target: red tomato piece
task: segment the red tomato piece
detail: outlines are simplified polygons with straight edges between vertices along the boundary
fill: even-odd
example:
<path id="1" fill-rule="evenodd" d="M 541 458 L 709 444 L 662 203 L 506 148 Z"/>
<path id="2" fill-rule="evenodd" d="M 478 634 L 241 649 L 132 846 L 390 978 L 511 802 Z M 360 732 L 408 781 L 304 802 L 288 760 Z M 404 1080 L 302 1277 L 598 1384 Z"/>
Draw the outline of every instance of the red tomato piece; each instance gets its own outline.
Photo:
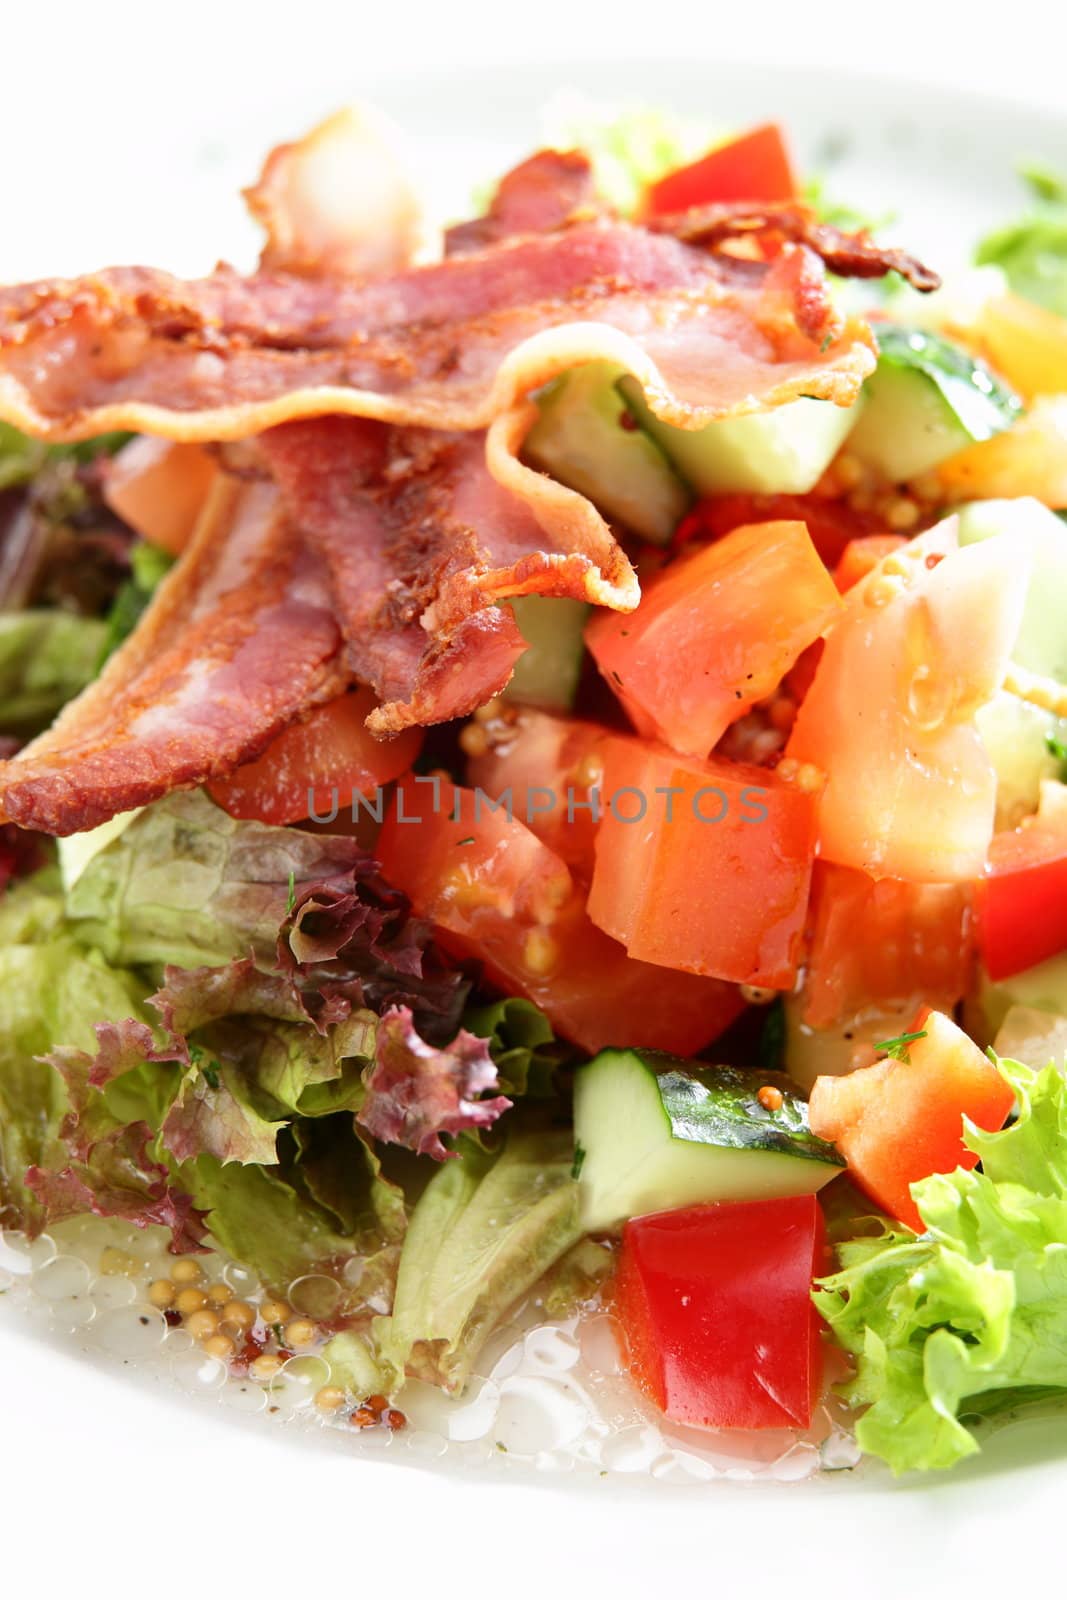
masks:
<path id="1" fill-rule="evenodd" d="M 845 593 L 865 577 L 887 556 L 894 553 L 907 543 L 905 536 L 892 534 L 875 534 L 852 539 L 846 546 L 834 570 L 834 581 L 840 593 Z"/>
<path id="2" fill-rule="evenodd" d="M 745 1008 L 736 987 L 684 973 L 671 973 L 629 958 L 622 946 L 595 927 L 586 914 L 584 895 L 563 860 L 544 845 L 524 823 L 490 807 L 484 795 L 441 782 L 435 795 L 431 782 L 408 780 L 401 784 L 378 841 L 377 854 L 388 879 L 407 894 L 417 913 L 433 922 L 439 942 L 459 957 L 480 960 L 490 980 L 505 992 L 524 995 L 544 1010 L 557 1031 L 591 1052 L 617 1043 L 690 1055 L 718 1036 Z"/>
<path id="3" fill-rule="evenodd" d="M 875 880 L 856 870 L 818 861 L 813 872 L 809 949 L 805 965 L 803 1022 L 819 1030 L 851 1020 L 868 1008 L 918 1007 L 922 1003 L 949 1012 L 967 988 L 973 954 L 972 890 L 968 884 L 922 885 L 894 879 Z"/>
<path id="4" fill-rule="evenodd" d="M 982 873 L 993 830 L 997 779 L 975 722 L 975 712 L 998 691 L 1017 635 L 1030 574 L 1028 557 L 1011 541 L 990 540 L 959 550 L 952 519 L 891 554 L 847 594 L 844 613 L 829 633 L 812 682 L 798 711 L 787 747 L 787 757 L 815 766 L 828 777 L 818 805 L 820 857 L 875 875 L 939 884 L 974 879 Z"/>
<path id="5" fill-rule="evenodd" d="M 739 528 L 716 543 L 689 552 L 650 580 L 636 613 L 624 614 L 602 610 L 588 624 L 585 638 L 598 666 L 639 731 L 687 755 L 706 756 L 731 723 L 772 692 L 803 651 L 833 624 L 843 605 L 801 522 L 779 522 Z"/>
<path id="6" fill-rule="evenodd" d="M 851 1177 L 884 1211 L 917 1232 L 925 1228 L 909 1189 L 911 1185 L 933 1174 L 973 1168 L 979 1158 L 962 1143 L 963 1116 L 989 1132 L 1000 1129 L 1013 1108 L 1014 1093 L 995 1066 L 962 1030 L 938 1010 L 921 1012 L 908 1031 L 924 1033 L 905 1047 L 906 1060 L 888 1058 L 843 1076 L 818 1076 L 809 1100 L 809 1121 L 813 1134 L 833 1142 L 847 1159 Z"/>
<path id="7" fill-rule="evenodd" d="M 593 870 L 596 824 L 591 793 L 603 777 L 603 758 L 598 752 L 608 731 L 594 723 L 524 708 L 511 723 L 485 724 L 490 743 L 486 754 L 469 758 L 467 772 L 471 785 L 496 798 L 511 795 L 513 814 L 587 881 Z"/>
<path id="8" fill-rule="evenodd" d="M 218 470 L 215 462 L 203 446 L 140 435 L 124 447 L 108 465 L 103 488 L 104 500 L 116 514 L 146 540 L 177 556 L 185 549 Z"/>
<path id="9" fill-rule="evenodd" d="M 808 1426 L 821 1389 L 822 1355 L 819 1320 L 810 1299 L 812 1278 L 822 1270 L 825 1225 L 814 1195 L 739 1204 L 702 1205 L 633 1219 L 625 1225 L 613 1299 L 623 1329 L 624 1357 L 638 1386 L 672 1420 L 698 1427 L 749 1429 Z"/>
<path id="10" fill-rule="evenodd" d="M 1009 977 L 1067 949 L 1067 789 L 1056 783 L 1045 783 L 1038 815 L 1027 819 L 1016 829 L 993 836 L 986 875 L 978 884 L 979 944 L 985 965 L 994 981 Z"/>
<path id="11" fill-rule="evenodd" d="M 807 495 L 763 495 L 738 493 L 701 500 L 680 524 L 674 539 L 675 548 L 693 539 L 721 537 L 739 527 L 758 523 L 799 520 L 804 523 L 822 561 L 831 568 L 836 565 L 851 540 L 880 533 L 884 526 L 873 512 L 857 512 L 846 501 L 812 493 Z"/>
<path id="12" fill-rule="evenodd" d="M 236 769 L 231 775 L 206 785 L 214 801 L 235 818 L 284 825 L 312 816 L 327 819 L 330 813 L 349 806 L 355 794 L 367 795 L 408 771 L 423 742 L 421 729 L 406 729 L 391 741 L 379 741 L 365 728 L 365 719 L 378 703 L 369 689 L 360 688 L 314 710 L 304 722 L 290 726 L 274 739 L 262 756 Z"/>
<path id="13" fill-rule="evenodd" d="M 646 197 L 646 215 L 662 216 L 705 205 L 738 202 L 784 202 L 797 198 L 797 187 L 782 131 L 777 124 L 769 123 L 757 127 L 730 142 L 712 150 L 702 158 L 670 173 L 649 187 Z"/>
<path id="14" fill-rule="evenodd" d="M 604 815 L 598 829 L 589 911 L 594 923 L 625 945 L 631 957 L 658 965 L 735 982 L 778 988 L 792 987 L 800 955 L 814 854 L 816 803 L 814 794 L 791 787 L 765 769 L 720 760 L 684 761 L 660 747 L 616 735 L 605 739 Z"/>

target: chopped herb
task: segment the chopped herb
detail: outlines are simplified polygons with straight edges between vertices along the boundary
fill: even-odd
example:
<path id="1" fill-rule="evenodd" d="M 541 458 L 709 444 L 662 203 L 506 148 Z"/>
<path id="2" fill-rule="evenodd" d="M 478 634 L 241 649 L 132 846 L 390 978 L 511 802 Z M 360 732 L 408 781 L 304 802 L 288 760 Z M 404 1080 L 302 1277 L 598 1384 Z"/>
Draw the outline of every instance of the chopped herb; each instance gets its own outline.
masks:
<path id="1" fill-rule="evenodd" d="M 920 1030 L 915 1032 L 905 1033 L 894 1038 L 876 1043 L 875 1048 L 895 1060 L 906 1063 L 908 1059 L 908 1047 L 915 1041 L 927 1036 L 927 1030 Z"/>
<path id="2" fill-rule="evenodd" d="M 295 870 L 290 870 L 288 877 L 288 892 L 286 906 L 286 916 L 291 915 L 295 907 L 296 899 Z"/>
<path id="3" fill-rule="evenodd" d="M 833 343 L 834 337 L 832 333 L 828 332 L 824 337 L 820 346 L 820 353 L 825 353 Z"/>
<path id="4" fill-rule="evenodd" d="M 1046 734 L 1046 744 L 1050 754 L 1055 758 L 1061 761 L 1067 762 L 1067 745 L 1050 732 Z"/>
<path id="5" fill-rule="evenodd" d="M 218 1090 L 220 1081 L 218 1069 L 216 1064 L 212 1063 L 201 1067 L 202 1075 L 212 1090 Z"/>
<path id="6" fill-rule="evenodd" d="M 579 1179 L 586 1155 L 584 1147 L 580 1144 L 576 1144 L 571 1170 L 571 1175 L 574 1180 Z"/>
<path id="7" fill-rule="evenodd" d="M 472 845 L 475 841 L 475 836 L 468 836 L 457 841 L 457 847 Z"/>
<path id="8" fill-rule="evenodd" d="M 203 1047 L 195 1043 L 189 1046 L 189 1058 L 192 1065 L 197 1066 L 204 1060 L 206 1053 Z"/>
<path id="9" fill-rule="evenodd" d="M 623 681 L 617 670 L 611 668 L 611 676 L 617 685 L 621 688 L 623 685 Z"/>
<path id="10" fill-rule="evenodd" d="M 507 1446 L 502 1441 L 498 1440 L 494 1442 L 496 1450 L 501 1453 L 507 1453 Z"/>

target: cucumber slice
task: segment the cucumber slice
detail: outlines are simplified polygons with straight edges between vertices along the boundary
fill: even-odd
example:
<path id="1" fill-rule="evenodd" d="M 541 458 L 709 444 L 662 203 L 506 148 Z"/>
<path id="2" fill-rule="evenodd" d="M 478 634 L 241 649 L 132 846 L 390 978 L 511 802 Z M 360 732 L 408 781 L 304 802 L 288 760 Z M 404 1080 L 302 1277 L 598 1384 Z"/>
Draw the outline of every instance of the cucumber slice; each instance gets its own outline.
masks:
<path id="1" fill-rule="evenodd" d="M 982 1045 L 993 1042 L 1010 1010 L 1016 1005 L 1067 1016 L 1067 951 L 1003 980 L 994 981 L 983 970 L 975 993 L 968 1002 L 963 1021 L 968 1030 Z"/>
<path id="2" fill-rule="evenodd" d="M 804 494 L 814 487 L 857 421 L 859 407 L 841 408 L 830 402 L 803 397 L 766 412 L 719 421 L 697 430 L 684 430 L 662 422 L 648 407 L 639 384 L 631 376 L 620 380 L 620 391 L 644 429 L 656 439 L 684 479 L 698 494 L 759 493 Z"/>
<path id="3" fill-rule="evenodd" d="M 1064 760 L 1056 753 L 1059 748 L 1067 749 L 1067 720 L 1005 692 L 1000 692 L 976 712 L 975 722 L 996 773 L 997 783 L 995 827 L 997 831 L 1013 828 L 1038 809 L 1042 782 L 1059 778 L 1064 769 Z"/>
<path id="4" fill-rule="evenodd" d="M 703 1202 L 756 1200 L 815 1193 L 846 1165 L 833 1147 L 809 1133 L 805 1104 L 779 1075 L 703 1066 L 655 1051 L 605 1050 L 577 1072 L 575 1083 L 574 1121 L 582 1223 L 587 1231 L 610 1231 L 632 1216 Z M 763 1084 L 779 1088 L 783 1102 L 778 1110 L 767 1110 L 756 1097 Z"/>
<path id="5" fill-rule="evenodd" d="M 1021 402 L 980 362 L 955 345 L 932 332 L 884 324 L 878 328 L 879 360 L 875 373 L 866 382 L 867 405 L 848 441 L 848 453 L 894 482 L 904 482 L 924 474 L 971 443 L 987 439 L 1009 427 L 1021 412 Z"/>
<path id="6" fill-rule="evenodd" d="M 1011 658 L 1026 670 L 1067 683 L 1067 525 L 1053 512 L 1032 496 L 1015 499 L 970 502 L 959 509 L 958 534 L 961 547 L 1003 534 L 1010 535 L 1032 551 L 1032 576 L 1019 634 Z"/>
<path id="7" fill-rule="evenodd" d="M 616 387 L 624 369 L 613 363 L 598 361 L 578 367 L 550 383 L 534 397 L 540 414 L 525 441 L 524 456 L 529 463 L 591 499 L 603 513 L 653 543 L 668 543 L 691 498 L 658 445 L 641 429 Z"/>
<path id="8" fill-rule="evenodd" d="M 1067 1013 L 1059 1014 L 1026 1006 L 1013 1005 L 1004 1017 L 994 1040 L 993 1049 L 998 1056 L 1022 1062 L 1040 1072 L 1051 1063 L 1062 1071 L 1067 1063 Z"/>
<path id="9" fill-rule="evenodd" d="M 93 858 L 123 833 L 129 824 L 143 808 L 136 808 L 117 814 L 93 829 L 58 838 L 56 842 L 60 873 L 64 891 L 69 893 Z"/>
<path id="10" fill-rule="evenodd" d="M 550 710 L 569 710 L 573 705 L 580 677 L 584 652 L 584 627 L 591 608 L 584 602 L 563 597 L 523 596 L 510 601 L 520 631 L 529 646 L 516 663 L 511 680 L 504 692 L 506 698 L 515 703 Z"/>

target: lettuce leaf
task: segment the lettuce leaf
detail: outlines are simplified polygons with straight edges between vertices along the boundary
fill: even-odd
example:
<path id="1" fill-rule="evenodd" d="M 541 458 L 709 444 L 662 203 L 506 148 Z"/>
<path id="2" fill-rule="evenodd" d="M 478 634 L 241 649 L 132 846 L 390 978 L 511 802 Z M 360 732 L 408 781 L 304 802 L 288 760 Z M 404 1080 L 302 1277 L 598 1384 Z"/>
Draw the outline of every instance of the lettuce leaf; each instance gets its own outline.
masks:
<path id="1" fill-rule="evenodd" d="M 1034 207 L 1028 215 L 989 234 L 977 245 L 975 264 L 1000 266 L 1012 290 L 1058 314 L 1067 316 L 1067 185 L 1056 176 L 1034 168 L 1020 171 L 1034 195 Z"/>
<path id="2" fill-rule="evenodd" d="M 560 148 L 580 147 L 592 161 L 597 188 L 606 201 L 624 216 L 635 213 L 646 186 L 675 168 L 696 158 L 717 141 L 706 128 L 689 125 L 658 108 L 632 107 L 619 111 L 573 97 L 563 97 L 550 109 L 547 131 L 548 141 Z"/>
<path id="3" fill-rule="evenodd" d="M 418 1034 L 410 1008 L 398 1007 L 386 1012 L 378 1023 L 374 1065 L 365 1076 L 366 1096 L 356 1116 L 370 1135 L 441 1161 L 456 1154 L 441 1143 L 441 1133 L 456 1135 L 467 1130 L 489 1128 L 513 1103 L 504 1096 L 481 1100 L 474 1097 L 497 1086 L 497 1070 L 486 1041 L 462 1030 L 442 1049 L 429 1044 Z"/>
<path id="4" fill-rule="evenodd" d="M 429 925 L 411 917 L 408 901 L 385 882 L 376 864 L 352 838 L 234 820 L 199 792 L 173 795 L 144 809 L 115 840 L 91 859 L 67 896 L 67 913 L 79 938 L 99 949 L 113 964 L 170 968 L 156 1003 L 165 1023 L 183 1033 L 230 1013 L 263 1014 L 290 1021 L 311 1021 L 321 1030 L 363 1006 L 379 1012 L 392 1005 L 409 1005 L 427 1038 L 452 1038 L 470 985 L 459 970 L 443 960 L 431 942 Z"/>
<path id="5" fill-rule="evenodd" d="M 0 613 L 0 730 L 25 736 L 48 724 L 60 709 L 95 677 L 107 627 L 102 621 L 58 610 L 31 610 Z"/>
<path id="6" fill-rule="evenodd" d="M 580 1238 L 577 1184 L 571 1179 L 572 1141 L 569 1131 L 513 1128 L 500 1151 L 488 1151 L 467 1135 L 458 1140 L 459 1158 L 441 1166 L 415 1207 L 402 1250 L 392 1315 L 373 1324 L 380 1363 L 398 1383 L 405 1373 L 459 1392 L 485 1342 L 503 1317 Z"/>
<path id="7" fill-rule="evenodd" d="M 34 478 L 48 463 L 67 460 L 82 464 L 89 462 L 99 455 L 113 454 L 132 437 L 129 433 L 113 432 L 74 444 L 48 445 L 21 432 L 6 422 L 0 422 L 0 491 L 21 486 Z"/>
<path id="8" fill-rule="evenodd" d="M 112 964 L 129 966 L 173 964 L 180 967 L 221 964 L 253 954 L 273 964 L 280 926 L 286 921 L 291 889 L 298 895 L 314 884 L 327 883 L 343 892 L 350 888 L 350 870 L 365 857 L 356 842 L 348 837 L 315 834 L 232 819 L 199 791 L 173 794 L 138 813 L 121 835 L 91 859 L 67 897 L 67 913 L 79 938 L 94 945 Z"/>
<path id="9" fill-rule="evenodd" d="M 130 576 L 118 590 L 102 626 L 104 631 L 97 658 L 97 672 L 110 656 L 132 633 L 162 580 L 173 565 L 175 558 L 155 545 L 139 540 L 130 551 Z"/>
<path id="10" fill-rule="evenodd" d="M 981 1157 L 982 1170 L 934 1175 L 911 1189 L 927 1231 L 919 1236 L 891 1230 L 839 1246 L 841 1270 L 823 1281 L 813 1298 L 839 1342 L 857 1359 L 856 1375 L 845 1391 L 853 1404 L 867 1408 L 856 1425 L 859 1445 L 888 1462 L 894 1472 L 948 1467 L 980 1449 L 964 1418 L 995 1412 L 1001 1396 L 1067 1390 L 1067 1080 L 1052 1066 L 1037 1074 L 1016 1061 L 998 1063 L 1018 1092 L 1018 1119 L 1003 1131 L 988 1134 L 967 1124 L 964 1142 Z"/>
<path id="11" fill-rule="evenodd" d="M 498 1070 L 500 1087 L 507 1094 L 546 1098 L 556 1093 L 555 1077 L 561 1067 L 576 1058 L 575 1050 L 557 1039 L 545 1014 L 528 999 L 507 997 L 484 1005 L 468 1007 L 463 1017 L 463 1025 L 471 1033 L 486 1040 Z"/>
<path id="12" fill-rule="evenodd" d="M 86 954 L 68 939 L 54 938 L 43 944 L 11 941 L 12 928 L 26 934 L 50 897 L 27 883 L 0 901 L 0 1102 L 0 1224 L 35 1231 L 44 1219 L 39 1195 L 24 1182 L 27 1169 L 65 1155 L 59 1132 L 70 1107 L 62 1082 L 49 1065 L 38 1060 L 60 1037 L 92 1046 L 95 1018 L 121 1018 L 141 1004 L 145 989 L 128 975 L 112 970 L 98 956 Z"/>

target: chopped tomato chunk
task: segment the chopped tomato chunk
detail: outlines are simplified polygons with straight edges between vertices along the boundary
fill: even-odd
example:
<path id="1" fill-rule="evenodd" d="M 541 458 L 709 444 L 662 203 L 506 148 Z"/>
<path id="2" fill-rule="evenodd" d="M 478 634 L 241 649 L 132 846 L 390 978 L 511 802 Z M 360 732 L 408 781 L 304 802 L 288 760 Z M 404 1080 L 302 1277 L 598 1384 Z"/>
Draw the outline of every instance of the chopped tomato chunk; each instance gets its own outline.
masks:
<path id="1" fill-rule="evenodd" d="M 350 804 L 355 794 L 369 794 L 408 771 L 423 742 L 421 729 L 406 729 L 391 741 L 376 740 L 365 727 L 365 720 L 377 703 L 370 689 L 360 688 L 312 711 L 304 722 L 290 726 L 274 739 L 262 756 L 207 786 L 214 801 L 235 818 L 284 825 L 312 816 L 323 820 Z"/>
<path id="2" fill-rule="evenodd" d="M 1008 294 L 990 299 L 983 307 L 976 325 L 972 330 L 992 366 L 1029 401 L 1036 395 L 1067 392 L 1067 319 L 1018 295 Z"/>
<path id="3" fill-rule="evenodd" d="M 1012 831 L 995 835 L 990 848 L 987 876 L 978 883 L 979 943 L 985 965 L 994 981 L 1006 978 L 1067 950 L 1067 788 L 1058 783 L 1043 783 L 1039 812 Z"/>
<path id="4" fill-rule="evenodd" d="M 769 123 L 760 126 L 712 150 L 696 161 L 670 173 L 649 187 L 646 198 L 646 211 L 649 216 L 660 216 L 710 204 L 741 202 L 784 202 L 796 198 L 797 187 L 782 132 L 778 124 Z"/>
<path id="5" fill-rule="evenodd" d="M 213 458 L 202 446 L 141 435 L 129 442 L 108 465 L 103 491 L 108 506 L 144 539 L 177 556 L 185 549 L 218 470 Z"/>
<path id="6" fill-rule="evenodd" d="M 943 462 L 937 472 L 948 498 L 954 501 L 1032 496 L 1054 510 L 1067 509 L 1067 396 L 1042 396 L 1010 429 L 987 440 L 972 445 Z"/>
<path id="7" fill-rule="evenodd" d="M 973 952 L 973 936 L 970 885 L 917 884 L 886 878 L 877 881 L 854 869 L 817 862 L 813 877 L 809 951 L 805 965 L 803 1020 L 812 1028 L 823 1029 L 851 1020 L 867 1008 L 917 1007 L 922 1003 L 950 1011 L 967 988 Z"/>
<path id="8" fill-rule="evenodd" d="M 831 626 L 843 606 L 802 522 L 779 522 L 739 528 L 711 545 L 694 549 L 648 581 L 636 613 L 599 612 L 586 628 L 586 640 L 598 666 L 639 731 L 689 755 L 706 756 L 729 725 L 773 691 L 804 649 Z"/>
<path id="9" fill-rule="evenodd" d="M 834 570 L 834 580 L 839 592 L 845 593 L 866 576 L 888 555 L 893 554 L 907 543 L 905 536 L 893 534 L 875 534 L 849 540 Z"/>
<path id="10" fill-rule="evenodd" d="M 889 1215 L 918 1232 L 924 1227 L 909 1186 L 933 1174 L 975 1167 L 978 1157 L 963 1144 L 963 1117 L 989 1132 L 1000 1129 L 1014 1106 L 1013 1091 L 991 1061 L 948 1017 L 937 1011 L 921 1011 L 908 1032 L 924 1035 L 901 1047 L 903 1059 L 888 1058 L 844 1076 L 817 1077 L 809 1103 L 809 1122 L 813 1133 L 836 1144 L 848 1161 L 851 1177 Z"/>
<path id="11" fill-rule="evenodd" d="M 822 1383 L 820 1325 L 810 1297 L 812 1279 L 822 1268 L 825 1224 L 814 1195 L 739 1204 L 703 1205 L 631 1219 L 625 1226 L 614 1291 L 614 1304 L 622 1326 L 624 1355 L 635 1382 L 670 1419 L 693 1426 L 749 1429 L 809 1426 Z"/>
<path id="12" fill-rule="evenodd" d="M 544 1009 L 557 1031 L 591 1051 L 617 1043 L 690 1055 L 719 1035 L 745 1008 L 736 987 L 684 973 L 671 973 L 628 957 L 623 947 L 596 928 L 586 915 L 584 895 L 564 862 L 517 819 L 509 819 L 504 808 L 493 810 L 485 796 L 444 782 L 408 779 L 400 786 L 376 849 L 387 877 L 408 895 L 417 913 L 433 922 L 439 942 L 458 956 L 480 960 L 489 978 L 507 993 L 522 994 Z"/>
<path id="13" fill-rule="evenodd" d="M 609 732 L 599 724 L 525 708 L 510 722 L 485 724 L 490 746 L 484 754 L 470 758 L 466 772 L 472 785 L 495 798 L 510 796 L 513 814 L 587 881 L 593 869 L 596 822 L 593 815 L 598 809 L 591 792 L 603 780 L 603 758 L 598 752 Z"/>
<path id="14" fill-rule="evenodd" d="M 802 496 L 785 494 L 765 495 L 739 493 L 701 500 L 680 524 L 674 539 L 675 547 L 700 538 L 718 538 L 741 526 L 781 521 L 803 521 L 822 561 L 831 568 L 836 565 L 851 540 L 884 532 L 884 526 L 873 512 L 856 511 L 845 500 L 816 494 Z"/>
<path id="15" fill-rule="evenodd" d="M 1030 576 L 1030 560 L 1014 540 L 993 539 L 958 550 L 954 520 L 950 519 L 893 553 L 847 593 L 843 617 L 829 633 L 811 685 L 796 716 L 786 756 L 813 765 L 828 777 L 819 802 L 819 845 L 821 858 L 880 876 L 935 883 L 972 880 L 981 875 L 994 826 L 996 777 L 975 722 L 975 711 L 998 691 L 1018 632 Z"/>
<path id="16" fill-rule="evenodd" d="M 592 920 L 642 961 L 740 983 L 787 989 L 793 984 L 799 959 L 813 863 L 816 810 L 815 795 L 791 787 L 767 770 L 719 760 L 685 761 L 660 747 L 618 735 L 605 739 L 604 815 L 598 829 L 589 910 Z"/>

